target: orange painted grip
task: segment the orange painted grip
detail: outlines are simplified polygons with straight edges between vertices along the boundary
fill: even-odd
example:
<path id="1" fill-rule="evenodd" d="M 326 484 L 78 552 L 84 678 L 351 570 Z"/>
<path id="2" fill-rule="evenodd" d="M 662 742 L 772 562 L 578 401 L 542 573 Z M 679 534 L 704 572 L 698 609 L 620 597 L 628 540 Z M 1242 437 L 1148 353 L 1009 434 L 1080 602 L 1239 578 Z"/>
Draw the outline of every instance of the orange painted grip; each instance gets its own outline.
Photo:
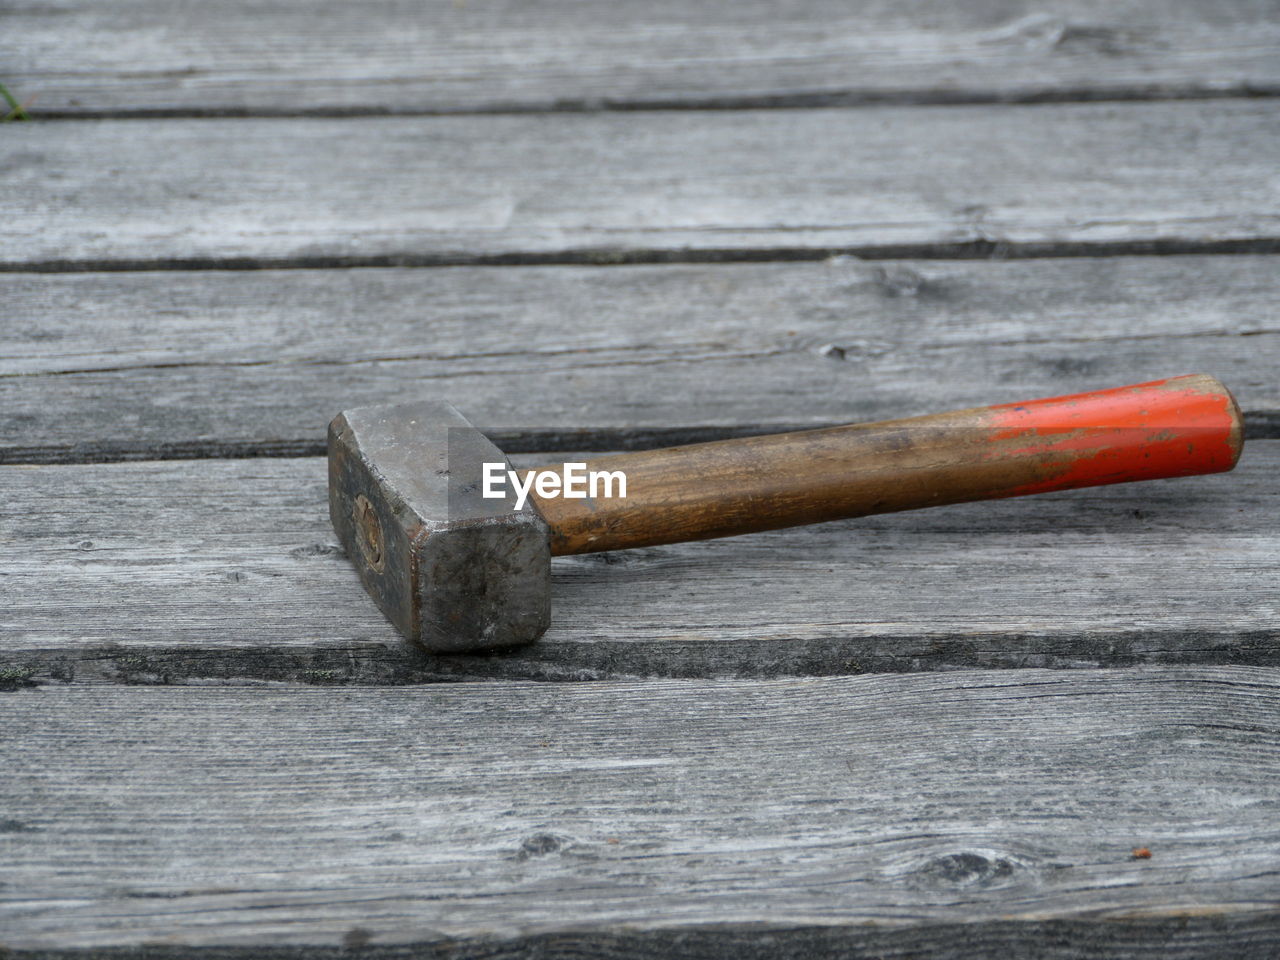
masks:
<path id="1" fill-rule="evenodd" d="M 1036 457 L 1049 467 L 1047 476 L 1007 491 L 1005 497 L 1133 481 L 1230 471 L 1235 465 L 1242 449 L 1242 421 L 1238 405 L 1228 389 L 1211 376 L 1190 375 L 1117 388 L 988 408 L 994 430 L 991 439 L 994 458 Z"/>

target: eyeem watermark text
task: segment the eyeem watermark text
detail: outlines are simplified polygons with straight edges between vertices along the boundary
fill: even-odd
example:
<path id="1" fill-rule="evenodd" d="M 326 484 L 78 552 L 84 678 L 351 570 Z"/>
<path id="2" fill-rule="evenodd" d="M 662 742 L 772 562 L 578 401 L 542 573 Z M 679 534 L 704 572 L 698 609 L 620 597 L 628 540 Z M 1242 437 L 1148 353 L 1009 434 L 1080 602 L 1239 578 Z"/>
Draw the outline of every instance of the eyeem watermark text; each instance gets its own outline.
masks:
<path id="1" fill-rule="evenodd" d="M 574 499 L 626 497 L 626 474 L 622 471 L 588 471 L 585 462 L 567 462 L 562 465 L 563 473 L 550 469 L 531 471 L 522 478 L 517 471 L 508 470 L 505 462 L 484 462 L 483 467 L 483 480 L 482 497 L 489 499 L 505 499 L 507 495 L 505 487 L 508 482 L 517 495 L 514 510 L 522 510 L 532 489 L 543 500 L 558 497 Z"/>

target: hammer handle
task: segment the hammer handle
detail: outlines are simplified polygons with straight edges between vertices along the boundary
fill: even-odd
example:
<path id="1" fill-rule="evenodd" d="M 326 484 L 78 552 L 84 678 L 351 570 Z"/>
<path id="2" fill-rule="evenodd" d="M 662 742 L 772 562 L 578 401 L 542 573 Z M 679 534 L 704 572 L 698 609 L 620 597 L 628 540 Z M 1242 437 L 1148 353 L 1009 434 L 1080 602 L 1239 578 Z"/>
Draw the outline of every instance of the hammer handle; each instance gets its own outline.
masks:
<path id="1" fill-rule="evenodd" d="M 623 471 L 627 484 L 626 498 L 573 499 L 530 495 L 550 527 L 553 555 L 577 554 L 718 537 L 879 513 L 1116 483 L 1228 471 L 1236 464 L 1242 445 L 1242 417 L 1233 396 L 1216 378 L 1193 375 L 1094 392 L 889 421 L 706 443 L 586 460 L 587 471 Z"/>

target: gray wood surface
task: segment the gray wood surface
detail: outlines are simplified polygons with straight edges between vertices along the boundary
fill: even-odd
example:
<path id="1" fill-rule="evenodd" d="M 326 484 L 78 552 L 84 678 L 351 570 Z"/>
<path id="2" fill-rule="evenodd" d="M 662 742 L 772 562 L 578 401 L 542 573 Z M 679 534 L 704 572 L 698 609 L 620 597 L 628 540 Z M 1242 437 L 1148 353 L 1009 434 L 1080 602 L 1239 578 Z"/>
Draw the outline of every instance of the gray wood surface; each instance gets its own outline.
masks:
<path id="1" fill-rule="evenodd" d="M 813 257 L 836 249 L 885 256 L 1065 252 L 1276 248 L 1280 235 L 1280 192 L 1274 161 L 1280 107 L 1263 99 L 1194 102 L 579 114 L 339 119 L 219 119 L 9 124 L 0 145 L 7 190 L 0 194 L 0 265 L 6 269 L 170 266 L 338 265 L 541 260 L 604 262 L 630 258 Z"/>
<path id="2" fill-rule="evenodd" d="M 329 528 L 324 461 L 319 459 L 194 461 L 0 468 L 0 667 L 34 681 L 185 683 L 232 678 L 313 682 L 392 683 L 485 677 L 570 680 L 609 677 L 756 677 L 993 667 L 1129 665 L 1151 662 L 1280 664 L 1280 553 L 1274 479 L 1280 469 L 1280 441 L 1256 441 L 1233 474 L 1136 484 L 883 516 L 723 540 L 558 559 L 553 566 L 553 627 L 537 644 L 496 656 L 428 657 L 400 640 L 364 592 Z"/>
<path id="3" fill-rule="evenodd" d="M 370 0 L 0 2 L 0 78 L 38 117 L 0 132 L 0 958 L 327 958 L 740 957 L 1273 958 L 1280 954 L 1280 450 L 1279 325 L 1280 4 L 1273 0 L 871 0 L 643 0 Z M 1237 473 L 932 510 L 719 541 L 556 560 L 552 631 L 532 648 L 486 657 L 428 657 L 399 639 L 363 592 L 327 521 L 322 427 L 341 406 L 444 395 L 530 465 L 580 449 L 619 449 L 1027 399 L 1203 370 L 1238 392 L 1252 437 Z"/>
<path id="4" fill-rule="evenodd" d="M 4 279 L 5 323 L 0 325 L 0 460 L 15 462 L 266 453 L 321 454 L 325 423 L 341 408 L 421 397 L 446 397 L 511 450 L 625 446 L 903 416 L 1115 386 L 1189 372 L 1213 372 L 1231 387 L 1244 408 L 1251 436 L 1280 436 L 1280 329 L 1274 316 L 1280 285 L 1275 258 L 1260 255 L 1029 260 L 789 263 L 588 267 L 536 267 L 11 275 Z"/>
<path id="5" fill-rule="evenodd" d="M 720 956 L 747 939 L 751 956 L 814 957 L 814 943 L 886 956 L 980 956 L 1007 944 L 1016 956 L 1271 957 L 1280 949 L 1280 683 L 1272 668 L 1163 668 L 1119 671 L 1016 671 L 775 681 L 555 684 L 488 683 L 393 689 L 235 688 L 197 689 L 45 688 L 4 693 L 0 929 L 11 952 L 149 945 L 148 955 L 175 955 L 193 947 L 375 946 L 426 942 L 445 956 L 581 955 L 672 956 L 689 933 L 699 955 Z"/>
<path id="6" fill-rule="evenodd" d="M 67 0 L 57 4 L 5 4 L 4 81 L 40 115 L 264 113 L 345 113 L 707 105 L 1003 100 L 1260 93 L 1280 89 L 1280 9 L 1272 2 L 1237 0 L 1168 3 L 1157 0 L 968 0 L 946 3 L 918 0 L 849 4 L 828 0 L 776 4 L 765 0 L 647 0 L 641 4 L 563 0 L 440 0 L 424 3 L 372 0 L 356 4 L 295 0 L 164 3 L 157 0 Z"/>

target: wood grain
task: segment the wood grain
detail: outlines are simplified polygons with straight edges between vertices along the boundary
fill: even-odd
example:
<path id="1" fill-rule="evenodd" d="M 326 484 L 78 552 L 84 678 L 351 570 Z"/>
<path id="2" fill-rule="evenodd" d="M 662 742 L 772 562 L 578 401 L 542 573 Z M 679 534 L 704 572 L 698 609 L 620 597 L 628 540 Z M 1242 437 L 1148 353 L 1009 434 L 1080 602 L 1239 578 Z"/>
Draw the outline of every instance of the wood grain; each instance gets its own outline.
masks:
<path id="1" fill-rule="evenodd" d="M 1249 442 L 1235 472 L 896 514 L 736 538 L 558 559 L 553 562 L 552 629 L 537 643 L 514 653 L 487 656 L 426 656 L 402 641 L 366 595 L 329 526 L 324 461 L 317 459 L 165 462 L 72 466 L 11 466 L 0 469 L 0 667 L 32 681 L 187 683 L 227 680 L 291 680 L 315 683 L 391 683 L 494 677 L 566 680 L 617 677 L 760 677 L 988 667 L 1086 667 L 1160 662 L 1280 664 L 1280 556 L 1274 478 L 1280 469 L 1280 442 Z"/>
<path id="2" fill-rule="evenodd" d="M 1280 85 L 1280 29 L 1275 3 L 1242 1 L 1161 3 L 1156 0 L 968 0 L 944 4 L 922 0 L 847 5 L 836 0 L 808 0 L 780 5 L 761 0 L 584 4 L 567 0 L 499 0 L 416 3 L 376 0 L 354 6 L 311 0 L 224 0 L 216 4 L 68 0 L 55 5 L 9 3 L 0 8 L 6 22 L 5 82 L 40 115 L 347 113 L 619 108 L 655 106 L 893 102 L 1000 101 L 1273 93 Z"/>
<path id="3" fill-rule="evenodd" d="M 844 955 L 881 946 L 885 955 L 971 956 L 1003 943 L 1017 956 L 1271 957 L 1280 945 L 1277 791 L 1280 786 L 1280 685 L 1272 668 L 1156 668 L 1133 671 L 1027 671 L 809 680 L 579 684 L 480 683 L 401 689 L 228 688 L 169 690 L 47 687 L 4 694 L 2 858 L 4 944 L 14 953 L 148 945 L 148 955 L 173 956 L 196 947 L 253 949 L 430 944 L 431 956 L 526 956 L 551 954 L 665 956 L 688 934 L 707 956 L 748 941 L 754 956 L 811 957 L 817 944 Z"/>
<path id="4" fill-rule="evenodd" d="M 838 251 L 906 256 L 1106 250 L 1196 250 L 1243 244 L 1275 248 L 1280 237 L 1280 193 L 1273 162 L 1280 110 L 1268 99 L 1216 102 L 582 114 L 340 119 L 218 119 L 9 124 L 0 148 L 7 188 L 0 196 L 0 265 L 7 269 L 383 264 L 570 259 L 606 263 L 630 257 L 810 257 Z"/>
<path id="5" fill-rule="evenodd" d="M 323 452 L 324 424 L 342 408 L 417 398 L 446 397 L 509 450 L 616 449 L 904 416 L 1102 388 L 1200 370 L 1218 375 L 1240 399 L 1251 436 L 1280 436 L 1280 328 L 1273 318 L 1280 287 L 1275 257 L 1236 256 L 1060 259 L 998 262 L 912 261 L 581 267 L 533 267 L 54 275 L 14 274 L 4 278 L 6 323 L 0 323 L 0 461 L 40 461 Z"/>
<path id="6" fill-rule="evenodd" d="M 0 3 L 2 80 L 39 118 L 0 135 L 0 652 L 0 956 L 264 957 L 819 956 L 1269 958 L 1280 954 L 1280 586 L 1275 488 L 1280 438 L 1276 258 L 1279 251 L 1280 9 L 1273 0 L 1161 3 L 1150 0 L 927 0 L 592 4 L 561 0 L 180 2 Z M 1236 474 L 1083 491 L 555 561 L 554 628 L 537 646 L 500 656 L 428 657 L 399 639 L 365 595 L 329 527 L 321 459 L 87 460 L 318 453 L 324 423 L 342 406 L 444 394 L 511 450 L 615 449 L 912 414 L 1083 390 L 1201 370 L 1221 376 L 1243 401 L 1251 439 Z"/>
<path id="7" fill-rule="evenodd" d="M 637 548 L 736 535 L 878 514 L 1110 484 L 1223 472 L 1234 468 L 1242 448 L 1242 420 L 1231 393 L 1214 377 L 1198 374 L 1075 394 L 901 419 L 633 452 L 531 469 L 523 474 L 530 502 L 549 527 L 552 556 Z M 451 477 L 466 476 L 460 457 L 456 469 L 450 452 Z M 389 477 L 369 487 L 395 488 L 400 485 Z M 475 487 L 483 481 L 476 465 Z"/>

